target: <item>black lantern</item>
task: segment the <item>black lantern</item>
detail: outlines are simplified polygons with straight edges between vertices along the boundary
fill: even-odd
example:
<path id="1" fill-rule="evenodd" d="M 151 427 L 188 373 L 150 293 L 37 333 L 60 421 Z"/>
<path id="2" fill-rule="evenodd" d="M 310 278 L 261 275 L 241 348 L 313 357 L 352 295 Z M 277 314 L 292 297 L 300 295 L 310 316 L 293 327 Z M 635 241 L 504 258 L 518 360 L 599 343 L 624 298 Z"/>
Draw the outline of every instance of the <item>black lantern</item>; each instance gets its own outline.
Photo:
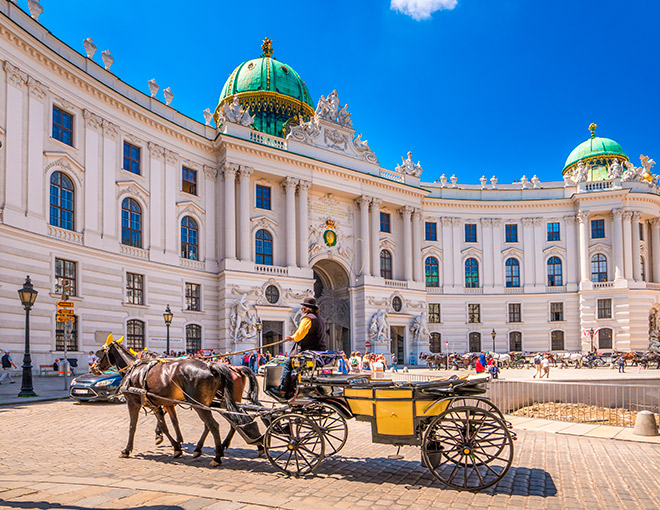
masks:
<path id="1" fill-rule="evenodd" d="M 33 389 L 32 376 L 32 370 L 30 350 L 29 325 L 29 313 L 36 300 L 38 292 L 34 288 L 29 276 L 28 275 L 22 288 L 18 290 L 19 297 L 26 313 L 25 328 L 25 348 L 24 359 L 22 369 L 22 385 L 18 397 L 32 397 L 37 396 Z"/>
<path id="2" fill-rule="evenodd" d="M 172 322 L 173 318 L 173 314 L 170 308 L 169 304 L 167 304 L 165 311 L 163 315 L 166 326 L 166 352 L 168 356 L 170 353 L 170 326 Z"/>
<path id="3" fill-rule="evenodd" d="M 496 332 L 493 327 L 491 334 L 492 340 L 492 351 L 495 352 L 495 346 Z"/>

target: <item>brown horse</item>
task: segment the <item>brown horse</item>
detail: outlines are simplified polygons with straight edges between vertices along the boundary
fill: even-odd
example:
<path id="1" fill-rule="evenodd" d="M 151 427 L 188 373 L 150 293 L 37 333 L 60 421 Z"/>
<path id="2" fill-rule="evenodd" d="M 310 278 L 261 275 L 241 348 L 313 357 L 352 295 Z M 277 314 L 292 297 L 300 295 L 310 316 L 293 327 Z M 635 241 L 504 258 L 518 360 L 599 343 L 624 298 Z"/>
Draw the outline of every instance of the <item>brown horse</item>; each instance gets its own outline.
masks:
<path id="1" fill-rule="evenodd" d="M 230 369 L 220 364 L 211 365 L 196 359 L 185 358 L 144 361 L 140 360 L 120 343 L 113 341 L 110 336 L 104 347 L 96 353 L 98 358 L 91 370 L 97 372 L 105 370 L 114 365 L 125 374 L 120 389 L 124 394 L 127 402 L 130 420 L 128 444 L 119 456 L 128 457 L 133 449 L 135 433 L 140 409 L 144 406 L 152 410 L 157 418 L 159 426 L 171 443 L 176 457 L 182 455 L 180 430 L 176 439 L 171 436 L 164 418 L 164 407 L 172 417 L 175 417 L 174 407 L 178 401 L 191 404 L 205 425 L 204 436 L 210 431 L 215 441 L 215 456 L 210 466 L 220 465 L 224 450 L 219 431 L 219 425 L 208 408 L 218 393 L 222 395 L 225 408 L 232 413 L 232 420 L 239 424 L 245 424 L 252 420 L 248 416 L 239 412 L 234 397 L 234 384 Z M 137 388 L 148 392 L 148 395 L 128 391 L 132 388 Z M 201 455 L 201 444 L 197 445 L 194 456 Z M 178 420 L 174 418 L 173 422 L 178 430 Z"/>

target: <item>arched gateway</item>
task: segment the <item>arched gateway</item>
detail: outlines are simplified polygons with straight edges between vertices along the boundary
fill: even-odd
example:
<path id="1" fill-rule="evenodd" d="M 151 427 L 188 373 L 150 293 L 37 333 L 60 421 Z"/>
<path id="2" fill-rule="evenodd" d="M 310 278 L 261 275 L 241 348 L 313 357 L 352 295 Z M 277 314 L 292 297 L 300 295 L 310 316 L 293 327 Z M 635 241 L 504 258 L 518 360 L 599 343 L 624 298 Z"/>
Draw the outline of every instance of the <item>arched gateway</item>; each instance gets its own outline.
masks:
<path id="1" fill-rule="evenodd" d="M 343 266 L 337 262 L 327 259 L 316 262 L 313 267 L 314 275 L 314 293 L 320 308 L 320 313 L 326 323 L 326 342 L 329 350 L 342 350 L 349 354 L 351 350 L 351 340 L 350 329 L 351 319 L 350 310 L 349 277 Z"/>

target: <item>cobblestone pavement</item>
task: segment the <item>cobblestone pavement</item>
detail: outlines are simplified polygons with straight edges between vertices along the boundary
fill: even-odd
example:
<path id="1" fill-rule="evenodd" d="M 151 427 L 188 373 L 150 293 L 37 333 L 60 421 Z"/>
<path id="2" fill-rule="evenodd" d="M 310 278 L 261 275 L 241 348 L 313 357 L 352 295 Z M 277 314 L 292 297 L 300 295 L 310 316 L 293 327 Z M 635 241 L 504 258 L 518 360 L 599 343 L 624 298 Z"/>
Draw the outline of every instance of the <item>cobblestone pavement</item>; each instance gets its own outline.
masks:
<path id="1" fill-rule="evenodd" d="M 419 462 L 419 448 L 405 448 L 403 460 L 391 460 L 386 457 L 395 452 L 392 446 L 371 444 L 369 424 L 350 421 L 349 443 L 337 456 L 324 461 L 315 476 L 298 479 L 281 476 L 250 447 L 237 438 L 220 467 L 210 468 L 211 448 L 206 448 L 203 457 L 193 459 L 191 453 L 203 427 L 193 411 L 179 410 L 186 445 L 184 456 L 173 460 L 170 446 L 153 446 L 154 417 L 141 415 L 133 457 L 122 460 L 117 456 L 126 443 L 128 420 L 125 405 L 75 404 L 67 400 L 21 406 L 0 408 L 0 507 L 9 509 L 54 508 L 77 510 L 88 508 L 192 509 L 285 508 L 289 509 L 368 508 L 394 510 L 450 507 L 454 509 L 481 508 L 530 508 L 535 510 L 561 508 L 660 508 L 660 446 L 526 431 L 520 431 L 512 468 L 498 486 L 476 494 L 444 489 Z"/>

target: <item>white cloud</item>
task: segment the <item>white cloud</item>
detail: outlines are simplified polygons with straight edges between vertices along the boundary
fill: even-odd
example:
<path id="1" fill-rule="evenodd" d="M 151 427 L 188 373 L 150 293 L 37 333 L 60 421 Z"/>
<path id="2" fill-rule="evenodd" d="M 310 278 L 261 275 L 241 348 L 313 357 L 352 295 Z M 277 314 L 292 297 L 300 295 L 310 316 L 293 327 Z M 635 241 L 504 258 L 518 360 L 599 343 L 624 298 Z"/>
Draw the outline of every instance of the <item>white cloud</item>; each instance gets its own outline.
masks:
<path id="1" fill-rule="evenodd" d="M 391 9 L 410 16 L 416 21 L 429 19 L 433 13 L 439 10 L 450 10 L 455 8 L 459 0 L 391 0 Z"/>

